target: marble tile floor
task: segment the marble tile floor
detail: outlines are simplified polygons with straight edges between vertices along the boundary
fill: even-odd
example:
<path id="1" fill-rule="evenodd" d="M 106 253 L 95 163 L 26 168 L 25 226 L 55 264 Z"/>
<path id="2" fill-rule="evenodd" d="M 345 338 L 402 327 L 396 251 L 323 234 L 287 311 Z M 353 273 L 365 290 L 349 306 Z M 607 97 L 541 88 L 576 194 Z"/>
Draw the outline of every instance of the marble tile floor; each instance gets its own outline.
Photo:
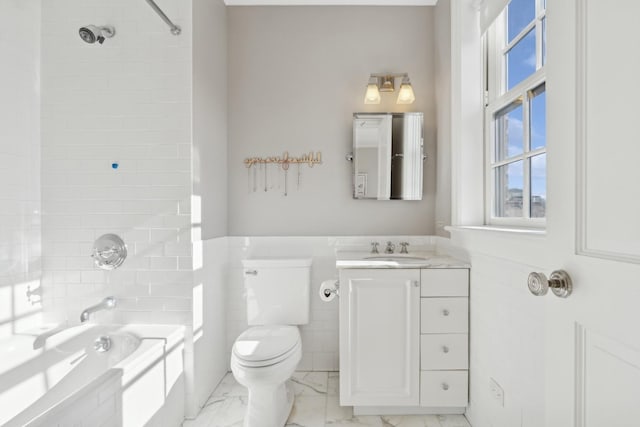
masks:
<path id="1" fill-rule="evenodd" d="M 463 415 L 366 416 L 354 416 L 352 407 L 340 407 L 338 393 L 338 372 L 296 372 L 291 380 L 296 396 L 293 409 L 286 426 L 293 427 L 356 427 L 360 426 L 375 427 L 471 427 Z M 247 403 L 247 389 L 236 382 L 232 374 L 227 373 L 195 420 L 186 420 L 182 427 L 241 427 Z"/>

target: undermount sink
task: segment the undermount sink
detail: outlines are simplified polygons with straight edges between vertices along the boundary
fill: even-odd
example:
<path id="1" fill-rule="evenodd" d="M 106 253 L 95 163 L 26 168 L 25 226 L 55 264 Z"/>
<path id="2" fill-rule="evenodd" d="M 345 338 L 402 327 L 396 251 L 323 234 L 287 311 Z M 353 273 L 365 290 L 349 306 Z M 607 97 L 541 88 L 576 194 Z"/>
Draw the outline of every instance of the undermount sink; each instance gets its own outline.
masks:
<path id="1" fill-rule="evenodd" d="M 397 254 L 399 255 L 390 254 L 386 255 L 381 255 L 367 256 L 362 259 L 371 260 L 387 261 L 394 262 L 392 261 L 399 262 L 422 261 L 424 261 L 428 258 L 425 257 L 421 257 L 405 255 Z"/>
<path id="2" fill-rule="evenodd" d="M 396 254 L 387 254 L 383 253 L 377 254 L 373 254 L 369 252 L 346 252 L 337 254 L 337 267 L 342 268 L 419 268 L 428 264 L 430 259 L 436 254 L 428 252 L 421 252 L 406 254 L 394 253 Z"/>
<path id="3" fill-rule="evenodd" d="M 398 253 L 392 254 L 371 254 L 370 252 L 358 251 L 341 251 L 336 253 L 336 267 L 341 268 L 468 268 L 468 264 L 445 255 L 438 254 L 430 251 L 418 251 L 407 254 L 402 254 Z"/>

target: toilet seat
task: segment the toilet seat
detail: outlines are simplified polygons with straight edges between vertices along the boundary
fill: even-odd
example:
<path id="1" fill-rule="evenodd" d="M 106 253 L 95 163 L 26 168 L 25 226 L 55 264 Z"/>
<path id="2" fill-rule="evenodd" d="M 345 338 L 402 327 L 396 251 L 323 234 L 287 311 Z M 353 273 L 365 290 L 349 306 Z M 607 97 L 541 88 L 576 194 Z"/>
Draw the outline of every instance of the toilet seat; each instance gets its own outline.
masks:
<path id="1" fill-rule="evenodd" d="M 238 365 L 243 367 L 254 368 L 265 367 L 277 364 L 287 359 L 296 353 L 301 344 L 300 334 L 298 328 L 294 326 L 284 325 L 264 325 L 250 328 L 243 332 L 236 340 L 233 346 L 232 355 Z"/>

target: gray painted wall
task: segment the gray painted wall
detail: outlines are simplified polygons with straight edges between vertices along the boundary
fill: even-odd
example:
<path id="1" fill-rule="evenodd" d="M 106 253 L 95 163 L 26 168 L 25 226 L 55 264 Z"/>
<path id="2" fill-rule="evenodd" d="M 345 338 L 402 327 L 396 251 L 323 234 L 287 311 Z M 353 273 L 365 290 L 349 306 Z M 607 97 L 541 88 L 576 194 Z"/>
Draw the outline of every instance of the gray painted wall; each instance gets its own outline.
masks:
<path id="1" fill-rule="evenodd" d="M 192 208 L 194 224 L 201 223 L 201 236 L 203 240 L 227 235 L 227 49 L 227 17 L 226 8 L 222 0 L 193 0 L 193 24 L 194 28 L 192 57 L 193 63 L 192 115 L 193 143 L 192 157 L 194 204 Z"/>
<path id="2" fill-rule="evenodd" d="M 229 235 L 314 235 L 433 234 L 435 221 L 436 107 L 434 89 L 434 33 L 433 10 L 428 7 L 231 7 L 228 11 L 229 93 L 229 116 L 228 191 Z M 358 112 L 421 111 L 425 116 L 425 146 L 429 158 L 425 165 L 424 201 L 368 201 L 352 199 L 351 166 L 344 157 L 351 149 L 352 140 L 351 125 L 352 113 Z M 324 164 L 311 168 L 301 167 L 300 189 L 296 190 L 297 168 L 293 165 L 289 171 L 289 194 L 286 198 L 276 186 L 265 193 L 260 177 L 255 194 L 249 184 L 249 174 L 243 163 L 245 157 L 281 155 L 285 151 L 297 155 L 311 151 L 322 151 Z M 371 72 L 409 72 L 416 96 L 416 102 L 409 106 L 395 105 L 396 94 L 384 96 L 381 105 L 365 106 L 363 100 L 368 77 Z"/>

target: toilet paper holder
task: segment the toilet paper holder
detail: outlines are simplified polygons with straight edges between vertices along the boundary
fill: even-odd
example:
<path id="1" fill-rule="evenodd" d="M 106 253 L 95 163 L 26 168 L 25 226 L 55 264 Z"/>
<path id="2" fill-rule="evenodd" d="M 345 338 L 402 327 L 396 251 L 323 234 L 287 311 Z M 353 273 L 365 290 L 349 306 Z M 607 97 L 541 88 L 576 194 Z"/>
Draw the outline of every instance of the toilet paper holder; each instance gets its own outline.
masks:
<path id="1" fill-rule="evenodd" d="M 322 292 L 326 298 L 330 297 L 333 293 L 334 294 L 339 297 L 339 289 L 340 285 L 339 280 L 335 280 L 334 283 L 334 287 L 332 288 L 326 288 L 322 289 Z"/>

